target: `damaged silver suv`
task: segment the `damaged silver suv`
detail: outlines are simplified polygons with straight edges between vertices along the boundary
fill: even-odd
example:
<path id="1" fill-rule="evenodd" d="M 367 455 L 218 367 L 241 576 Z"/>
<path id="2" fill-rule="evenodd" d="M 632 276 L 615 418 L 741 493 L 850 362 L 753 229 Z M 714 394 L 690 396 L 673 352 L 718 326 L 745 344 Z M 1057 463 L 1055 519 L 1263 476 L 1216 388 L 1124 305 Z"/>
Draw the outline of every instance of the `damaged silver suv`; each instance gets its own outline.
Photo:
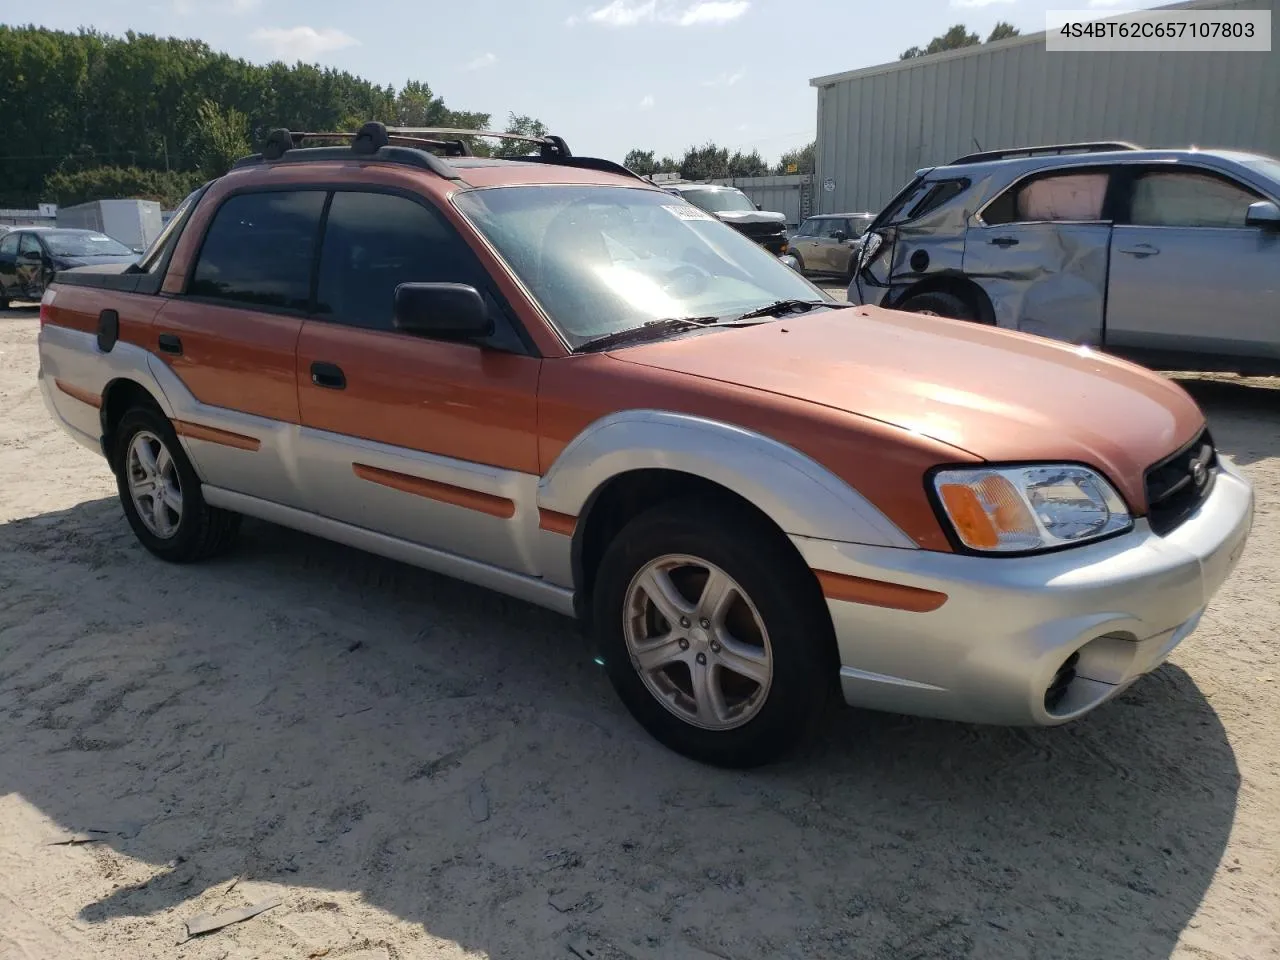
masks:
<path id="1" fill-rule="evenodd" d="M 1123 142 L 1092 142 L 986 152 L 961 157 L 949 165 L 920 170 L 875 219 L 864 238 L 848 293 L 851 301 L 990 324 L 1095 347 L 1156 367 L 1268 374 L 1280 372 L 1280 326 L 1276 297 L 1280 275 L 1280 161 L 1263 155 L 1223 150 L 1148 150 Z"/>

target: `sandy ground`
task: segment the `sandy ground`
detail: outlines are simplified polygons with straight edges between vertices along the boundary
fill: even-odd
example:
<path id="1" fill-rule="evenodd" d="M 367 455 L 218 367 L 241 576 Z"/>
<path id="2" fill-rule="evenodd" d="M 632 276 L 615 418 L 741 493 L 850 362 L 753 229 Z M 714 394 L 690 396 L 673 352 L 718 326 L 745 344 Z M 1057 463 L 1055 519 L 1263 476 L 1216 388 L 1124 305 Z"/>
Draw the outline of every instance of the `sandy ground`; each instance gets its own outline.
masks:
<path id="1" fill-rule="evenodd" d="M 0 959 L 111 958 L 217 960 L 453 958 L 620 958 L 1263 958 L 1280 956 L 1280 383 L 1187 382 L 1209 413 L 1219 444 L 1256 482 L 1260 503 L 1251 547 L 1195 634 L 1162 669 L 1084 721 L 1053 731 L 992 729 L 838 710 L 814 750 L 783 765 L 744 775 L 699 767 L 659 748 L 624 714 L 574 626 L 554 615 L 470 587 L 257 522 L 231 557 L 197 567 L 169 567 L 145 553 L 126 527 L 105 465 L 54 427 L 36 390 L 35 312 L 0 315 Z M 248 921 L 182 944 L 186 919 L 279 896 L 281 905 Z M 99 831 L 84 845 L 49 845 L 68 831 Z"/>

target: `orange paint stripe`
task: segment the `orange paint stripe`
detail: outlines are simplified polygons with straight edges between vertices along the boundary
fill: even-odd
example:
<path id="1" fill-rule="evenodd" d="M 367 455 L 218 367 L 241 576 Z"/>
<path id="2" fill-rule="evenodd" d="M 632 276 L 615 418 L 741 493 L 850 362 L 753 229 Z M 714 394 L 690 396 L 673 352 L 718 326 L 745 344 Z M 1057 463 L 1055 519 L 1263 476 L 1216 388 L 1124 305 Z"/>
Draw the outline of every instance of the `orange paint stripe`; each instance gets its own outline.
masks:
<path id="1" fill-rule="evenodd" d="M 504 519 L 512 518 L 515 513 L 515 503 L 508 499 L 469 489 L 353 462 L 353 471 L 360 478 L 411 494 L 481 512 Z"/>
<path id="2" fill-rule="evenodd" d="M 172 421 L 175 431 L 178 435 L 192 439 L 196 439 L 250 451 L 257 451 L 260 447 L 260 441 L 256 438 L 250 437 L 219 429 L 182 421 Z"/>
<path id="3" fill-rule="evenodd" d="M 100 395 L 76 387 L 56 378 L 54 383 L 58 389 L 69 396 L 95 408 L 101 408 L 102 404 L 102 399 Z"/>
<path id="4" fill-rule="evenodd" d="M 540 529 L 570 537 L 575 533 L 577 518 L 573 516 L 539 508 L 539 525 Z"/>
<path id="5" fill-rule="evenodd" d="M 930 590 L 814 569 L 825 598 L 916 612 L 930 612 L 942 606 L 948 598 L 946 594 Z"/>

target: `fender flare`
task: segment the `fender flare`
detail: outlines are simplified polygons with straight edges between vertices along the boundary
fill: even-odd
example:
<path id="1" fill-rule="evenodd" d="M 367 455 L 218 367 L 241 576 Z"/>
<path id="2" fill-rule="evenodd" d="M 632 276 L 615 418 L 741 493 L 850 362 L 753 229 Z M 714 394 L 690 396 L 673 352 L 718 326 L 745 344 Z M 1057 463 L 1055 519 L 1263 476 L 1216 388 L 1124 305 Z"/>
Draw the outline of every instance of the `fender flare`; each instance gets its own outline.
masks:
<path id="1" fill-rule="evenodd" d="M 538 507 L 578 518 L 600 489 L 613 478 L 635 470 L 662 469 L 695 475 L 733 491 L 769 516 L 785 534 L 879 546 L 918 549 L 918 545 L 851 486 L 811 458 L 792 447 L 748 429 L 707 418 L 654 409 L 636 409 L 608 415 L 589 424 L 563 449 L 538 483 Z"/>

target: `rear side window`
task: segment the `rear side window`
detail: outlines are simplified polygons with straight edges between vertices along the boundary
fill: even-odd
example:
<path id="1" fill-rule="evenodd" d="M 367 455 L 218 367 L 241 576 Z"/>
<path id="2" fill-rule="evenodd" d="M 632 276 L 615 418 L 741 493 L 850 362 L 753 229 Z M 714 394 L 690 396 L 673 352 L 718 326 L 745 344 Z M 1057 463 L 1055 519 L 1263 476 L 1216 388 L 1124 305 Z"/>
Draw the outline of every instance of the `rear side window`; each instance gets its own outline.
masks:
<path id="1" fill-rule="evenodd" d="M 797 235 L 808 236 L 820 236 L 822 221 L 820 218 L 810 218 L 803 223 L 797 231 Z"/>
<path id="2" fill-rule="evenodd" d="M 207 188 L 207 184 L 190 193 L 173 212 L 169 220 L 140 259 L 135 268 L 129 272 L 155 273 L 163 263 L 167 265 L 168 257 L 176 243 L 183 227 L 197 201 Z"/>
<path id="3" fill-rule="evenodd" d="M 23 234 L 20 239 L 19 250 L 20 254 L 41 254 L 42 250 L 41 245 L 34 235 L 30 234 Z"/>
<path id="4" fill-rule="evenodd" d="M 394 291 L 401 282 L 446 282 L 470 284 L 484 291 L 486 274 L 455 230 L 442 216 L 414 201 L 396 195 L 359 192 L 335 192 L 327 218 L 321 255 L 315 315 L 347 325 L 378 330 L 392 330 Z"/>
<path id="5" fill-rule="evenodd" d="M 306 311 L 310 300 L 310 278 L 319 223 L 325 200 L 324 191 L 292 191 L 241 194 L 227 199 L 217 211 L 204 239 L 188 290 L 189 295 L 254 306 Z"/>
<path id="6" fill-rule="evenodd" d="M 945 204 L 968 188 L 970 182 L 966 179 L 955 179 L 935 182 L 929 187 L 920 199 L 913 203 L 908 210 L 905 219 L 914 220 L 937 209 Z"/>
<path id="7" fill-rule="evenodd" d="M 1023 182 L 1012 187 L 986 207 L 981 217 L 989 226 L 1019 222 L 1085 222 L 1102 220 L 1109 179 L 1108 172 L 1101 170 L 1090 170 L 1040 176 Z"/>
<path id="8" fill-rule="evenodd" d="M 1142 174 L 1133 181 L 1129 222 L 1133 225 L 1226 228 L 1245 228 L 1248 206 L 1263 198 L 1248 189 L 1207 173 L 1162 171 Z"/>

